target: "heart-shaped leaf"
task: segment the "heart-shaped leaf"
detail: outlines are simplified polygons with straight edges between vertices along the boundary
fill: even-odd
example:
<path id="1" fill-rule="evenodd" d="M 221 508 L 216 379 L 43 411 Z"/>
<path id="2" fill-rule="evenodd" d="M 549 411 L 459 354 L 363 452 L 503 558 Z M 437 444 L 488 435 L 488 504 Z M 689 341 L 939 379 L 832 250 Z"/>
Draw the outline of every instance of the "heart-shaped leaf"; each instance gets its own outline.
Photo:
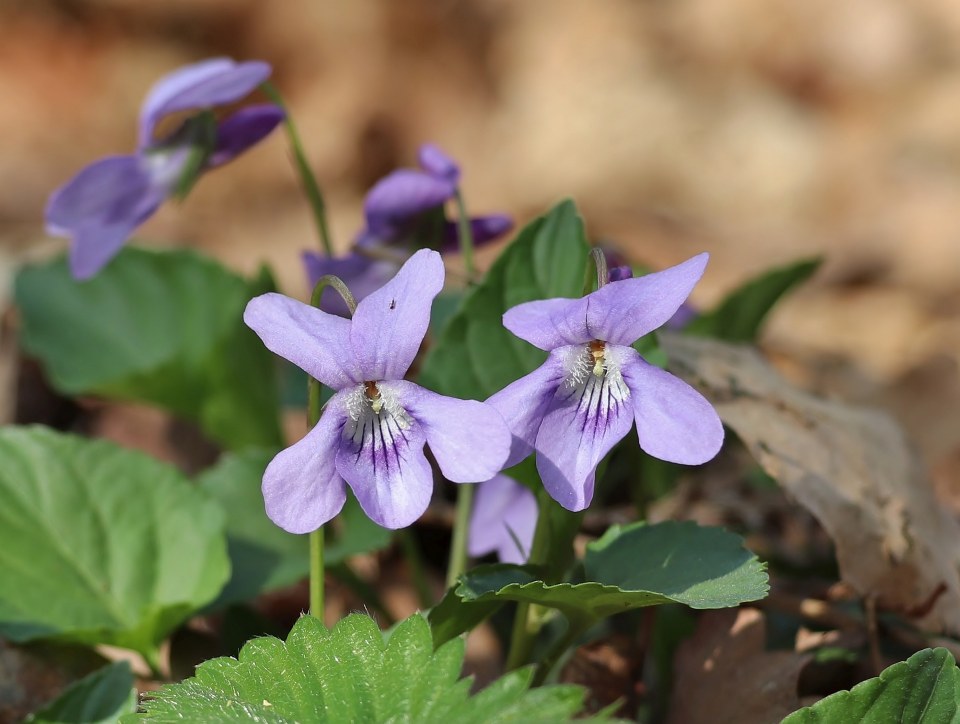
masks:
<path id="1" fill-rule="evenodd" d="M 26 719 L 28 724 L 79 722 L 86 724 L 113 724 L 123 714 L 136 712 L 137 693 L 132 672 L 128 663 L 121 661 L 106 666 L 73 683 L 55 699 Z"/>
<path id="2" fill-rule="evenodd" d="M 370 617 L 352 613 L 329 631 L 313 616 L 302 616 L 284 642 L 270 637 L 253 640 L 244 646 L 237 659 L 219 658 L 200 664 L 194 678 L 153 691 L 143 704 L 144 714 L 125 717 L 124 722 L 142 721 L 293 722 L 477 722 L 566 722 L 582 708 L 584 690 L 574 686 L 552 686 L 529 690 L 533 670 L 523 669 L 506 675 L 475 696 L 470 697 L 471 678 L 460 678 L 465 643 L 458 638 L 434 651 L 427 622 L 417 614 L 398 625 L 386 640 Z"/>
<path id="3" fill-rule="evenodd" d="M 64 259 L 23 268 L 16 278 L 15 297 L 21 312 L 23 349 L 41 360 L 54 387 L 65 394 L 91 394 L 155 404 L 199 423 L 212 438 L 232 448 L 255 445 L 280 447 L 282 439 L 277 416 L 279 394 L 273 357 L 241 320 L 244 308 L 250 297 L 268 290 L 273 285 L 266 274 L 251 282 L 233 274 L 214 261 L 188 251 L 157 252 L 127 247 L 94 279 L 80 283 L 72 279 Z"/>
<path id="4" fill-rule="evenodd" d="M 108 643 L 134 649 L 152 658 L 160 641 L 186 617 L 216 596 L 229 575 L 222 509 L 171 467 L 140 453 L 125 450 L 107 442 L 60 434 L 42 427 L 6 427 L 0 433 L 0 553 L 0 634 L 16 641 L 53 636 L 88 643 Z"/>
<path id="5" fill-rule="evenodd" d="M 638 523 L 624 527 L 614 526 L 599 540 L 588 545 L 584 565 L 585 583 L 545 584 L 527 567 L 499 564 L 479 567 L 467 573 L 430 615 L 436 641 L 440 643 L 476 624 L 476 604 L 484 604 L 487 614 L 491 603 L 513 601 L 537 604 L 559 610 L 570 620 L 584 623 L 636 608 L 667 603 L 681 603 L 696 609 L 724 608 L 763 598 L 769 589 L 763 565 L 744 546 L 740 537 L 719 528 L 701 527 L 694 523 L 670 521 L 653 525 Z M 463 605 L 455 606 L 450 597 L 457 597 Z"/>

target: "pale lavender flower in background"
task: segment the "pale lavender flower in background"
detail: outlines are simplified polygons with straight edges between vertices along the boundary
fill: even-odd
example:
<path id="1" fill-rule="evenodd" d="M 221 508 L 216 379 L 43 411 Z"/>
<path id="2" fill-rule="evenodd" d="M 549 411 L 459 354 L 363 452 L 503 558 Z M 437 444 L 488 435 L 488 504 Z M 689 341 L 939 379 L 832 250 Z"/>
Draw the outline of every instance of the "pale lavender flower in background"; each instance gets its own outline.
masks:
<path id="1" fill-rule="evenodd" d="M 366 195 L 364 206 L 365 225 L 355 240 L 353 251 L 341 257 L 329 257 L 308 250 L 302 254 L 311 290 L 322 275 L 332 274 L 341 278 L 358 300 L 380 285 L 394 273 L 405 256 L 419 248 L 454 250 L 460 241 L 457 223 L 447 219 L 444 206 L 456 196 L 460 177 L 460 167 L 434 144 L 424 144 L 419 151 L 419 162 L 422 170 L 398 169 L 377 182 Z M 476 246 L 499 239 L 513 227 L 512 219 L 502 213 L 470 218 L 471 235 Z M 321 306 L 324 310 L 346 316 L 346 307 L 333 291 L 324 295 Z"/>
<path id="2" fill-rule="evenodd" d="M 346 485 L 350 486 L 366 514 L 379 525 L 396 529 L 412 524 L 427 508 L 433 489 L 432 471 L 422 449 L 428 443 L 443 475 L 453 482 L 481 482 L 498 474 L 510 448 L 510 433 L 499 413 L 485 403 L 442 396 L 403 379 L 427 330 L 432 302 L 443 286 L 444 266 L 437 251 L 420 250 L 407 261 L 393 279 L 361 301 L 350 321 L 273 292 L 250 300 L 243 318 L 270 350 L 296 364 L 334 392 L 317 424 L 302 440 L 278 454 L 265 470 L 262 487 L 268 516 L 280 527 L 295 534 L 314 531 L 338 513 L 346 500 Z"/>
<path id="3" fill-rule="evenodd" d="M 524 564 L 529 557 L 538 517 L 538 507 L 534 494 L 527 488 L 505 474 L 499 474 L 490 480 L 480 483 L 477 489 L 469 528 L 468 545 L 469 554 L 476 557 L 495 552 L 502 563 Z"/>
<path id="4" fill-rule="evenodd" d="M 674 267 L 641 277 L 612 282 L 580 299 L 551 299 L 524 303 L 505 312 L 502 322 L 512 333 L 551 354 L 541 367 L 492 396 L 488 402 L 502 413 L 514 437 L 508 467 L 535 452 L 538 471 L 549 495 L 570 511 L 584 510 L 593 499 L 596 465 L 636 422 L 640 447 L 654 457 L 681 464 L 702 464 L 715 456 L 723 442 L 723 426 L 709 402 L 689 385 L 665 371 L 649 364 L 629 344 L 666 323 L 682 304 L 704 272 L 708 254 L 702 254 Z"/>
<path id="5" fill-rule="evenodd" d="M 199 151 L 206 154 L 201 169 L 206 170 L 225 164 L 268 135 L 285 117 L 277 105 L 263 104 L 243 108 L 215 123 L 212 138 L 204 138 L 207 132 L 195 114 L 162 138 L 156 138 L 158 123 L 170 114 L 207 110 L 242 100 L 269 77 L 271 69 L 267 63 L 256 61 L 238 63 L 228 58 L 216 58 L 183 67 L 159 80 L 149 92 L 141 109 L 137 148 L 134 154 L 107 157 L 87 166 L 50 196 L 45 215 L 48 233 L 71 238 L 70 265 L 74 278 L 85 279 L 97 273 L 119 250 L 135 229 L 150 217 L 164 201 L 176 192 L 188 168 L 192 153 Z"/>

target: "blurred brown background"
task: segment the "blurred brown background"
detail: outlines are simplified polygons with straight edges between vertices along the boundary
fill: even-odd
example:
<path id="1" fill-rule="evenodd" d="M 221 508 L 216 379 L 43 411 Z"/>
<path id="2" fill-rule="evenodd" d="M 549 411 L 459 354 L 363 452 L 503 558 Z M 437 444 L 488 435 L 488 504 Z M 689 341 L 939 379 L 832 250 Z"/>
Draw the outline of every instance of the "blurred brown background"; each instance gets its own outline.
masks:
<path id="1" fill-rule="evenodd" d="M 140 102 L 153 80 L 182 64 L 215 55 L 268 60 L 300 126 L 312 165 L 325 189 L 338 245 L 345 248 L 359 227 L 363 191 L 397 165 L 413 165 L 418 144 L 432 139 L 464 164 L 467 200 L 474 212 L 509 211 L 523 223 L 565 195 L 577 199 L 593 237 L 612 240 L 633 260 L 667 266 L 704 249 L 713 253 L 710 268 L 693 301 L 706 306 L 753 273 L 803 256 L 825 253 L 828 261 L 815 280 L 777 309 L 763 342 L 793 376 L 822 392 L 884 405 L 898 413 L 932 465 L 960 457 L 960 397 L 956 369 L 960 338 L 960 6 L 948 0 L 846 0 L 522 0 L 356 0 L 352 2 L 224 0 L 0 0 L 0 244 L 8 269 L 25 258 L 51 253 L 64 243 L 44 237 L 40 219 L 47 194 L 82 166 L 101 155 L 132 150 Z M 280 132 L 230 167 L 204 178 L 185 204 L 166 206 L 142 231 L 143 238 L 203 248 L 243 271 L 269 260 L 289 294 L 306 294 L 297 252 L 317 243 Z"/>

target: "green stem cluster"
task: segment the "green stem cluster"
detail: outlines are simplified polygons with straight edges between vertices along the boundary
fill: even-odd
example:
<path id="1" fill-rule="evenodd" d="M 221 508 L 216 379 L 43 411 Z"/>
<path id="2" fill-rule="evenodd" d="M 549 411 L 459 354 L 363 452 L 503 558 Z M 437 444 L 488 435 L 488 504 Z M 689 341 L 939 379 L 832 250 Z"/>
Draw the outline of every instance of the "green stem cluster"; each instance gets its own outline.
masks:
<path id="1" fill-rule="evenodd" d="M 303 188 L 314 215 L 315 222 L 324 252 L 328 256 L 333 256 L 333 244 L 326 217 L 326 205 L 321 189 L 307 161 L 302 142 L 295 123 L 279 91 L 271 83 L 267 82 L 260 86 L 269 99 L 284 111 L 284 126 L 292 152 L 295 166 L 300 177 Z"/>

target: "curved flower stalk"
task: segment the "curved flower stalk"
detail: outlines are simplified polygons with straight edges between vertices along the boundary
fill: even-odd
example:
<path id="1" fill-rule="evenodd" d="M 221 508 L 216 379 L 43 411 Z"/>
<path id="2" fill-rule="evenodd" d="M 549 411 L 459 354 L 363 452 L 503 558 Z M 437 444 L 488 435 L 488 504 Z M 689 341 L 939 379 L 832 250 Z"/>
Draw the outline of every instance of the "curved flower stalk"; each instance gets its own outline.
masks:
<path id="1" fill-rule="evenodd" d="M 541 367 L 492 396 L 488 402 L 502 413 L 514 437 L 507 467 L 535 452 L 538 471 L 549 495 L 571 512 L 585 509 L 593 498 L 596 468 L 601 459 L 636 424 L 641 449 L 655 457 L 680 464 L 702 464 L 715 456 L 723 443 L 723 425 L 709 402 L 687 384 L 665 371 L 649 364 L 630 346 L 635 340 L 665 324 L 683 303 L 703 273 L 709 255 L 703 254 L 659 273 L 615 281 L 580 299 L 553 299 L 524 303 L 505 312 L 502 322 L 512 333 L 551 354 Z"/>
<path id="2" fill-rule="evenodd" d="M 356 237 L 353 251 L 342 257 L 329 257 L 310 251 L 302 252 L 311 289 L 320 277 L 330 274 L 341 276 L 358 300 L 381 285 L 393 275 L 406 254 L 417 248 L 454 249 L 460 240 L 457 223 L 446 218 L 445 204 L 457 197 L 461 168 L 434 144 L 424 144 L 419 151 L 420 169 L 397 169 L 375 184 L 367 194 L 364 205 L 365 226 Z M 509 232 L 513 225 L 511 217 L 501 214 L 470 217 L 470 230 L 474 244 L 480 245 L 494 240 Z M 323 309 L 345 317 L 347 309 L 336 295 L 324 298 Z"/>
<path id="3" fill-rule="evenodd" d="M 350 321 L 273 292 L 250 300 L 243 318 L 270 350 L 287 359 L 335 391 L 318 423 L 302 440 L 278 454 L 265 471 L 262 487 L 268 516 L 283 529 L 295 533 L 312 532 L 339 513 L 346 499 L 346 484 L 351 487 L 366 514 L 379 525 L 396 529 L 412 524 L 427 508 L 433 489 L 432 471 L 422 449 L 427 442 L 444 476 L 454 482 L 481 482 L 499 473 L 510 448 L 510 433 L 498 412 L 485 403 L 441 396 L 403 379 L 416 354 L 428 327 L 431 304 L 443 285 L 444 269 L 439 253 L 423 249 L 412 256 L 392 280 L 360 302 Z"/>
<path id="4" fill-rule="evenodd" d="M 538 516 L 538 508 L 535 496 L 530 490 L 507 475 L 499 474 L 490 480 L 480 483 L 477 490 L 469 528 L 468 551 L 471 556 L 481 556 L 495 551 L 500 561 L 507 563 L 523 564 L 529 559 Z"/>
<path id="5" fill-rule="evenodd" d="M 163 118 L 171 114 L 210 109 L 240 101 L 268 78 L 272 68 L 262 61 L 236 62 L 227 58 L 216 58 L 186 66 L 160 79 L 148 93 L 141 110 L 136 153 L 106 157 L 87 166 L 50 196 L 45 214 L 48 233 L 71 238 L 70 265 L 75 279 L 88 279 L 97 273 L 119 250 L 135 229 L 150 217 L 166 199 L 189 186 L 199 172 L 225 164 L 264 138 L 284 119 L 283 111 L 273 103 L 246 107 L 218 121 L 209 114 L 194 114 L 170 133 L 158 138 L 156 129 Z"/>

